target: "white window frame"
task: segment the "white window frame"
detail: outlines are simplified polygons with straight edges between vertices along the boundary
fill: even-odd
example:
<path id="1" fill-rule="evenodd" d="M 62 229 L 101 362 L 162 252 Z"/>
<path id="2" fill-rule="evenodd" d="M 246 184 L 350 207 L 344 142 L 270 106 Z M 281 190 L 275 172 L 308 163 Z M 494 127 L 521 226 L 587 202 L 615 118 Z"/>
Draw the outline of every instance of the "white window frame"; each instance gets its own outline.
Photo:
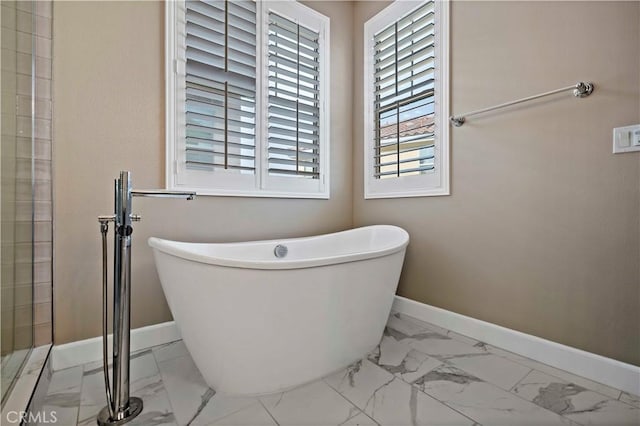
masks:
<path id="1" fill-rule="evenodd" d="M 224 170 L 209 171 L 187 170 L 185 166 L 185 85 L 186 61 L 184 0 L 165 2 L 165 86 L 166 90 L 165 127 L 166 135 L 165 184 L 167 189 L 196 191 L 197 195 L 257 197 L 326 199 L 330 198 L 330 64 L 330 18 L 294 0 L 256 1 L 258 26 L 256 34 L 256 119 L 255 174 L 228 173 Z M 319 33 L 320 67 L 319 83 L 320 131 L 319 179 L 273 176 L 268 174 L 267 153 L 268 145 L 267 116 L 268 94 L 268 74 L 265 70 L 268 57 L 268 50 L 265 42 L 268 38 L 268 16 L 270 10 Z"/>
<path id="2" fill-rule="evenodd" d="M 375 142 L 373 137 L 375 125 L 374 114 L 374 35 L 394 23 L 423 5 L 424 1 L 408 1 L 396 0 L 364 24 L 364 90 L 363 94 L 364 128 L 364 199 L 435 196 L 450 195 L 449 137 L 449 1 L 435 0 L 435 20 L 436 24 L 435 43 L 436 67 L 435 76 L 435 172 L 377 180 L 374 176 L 374 162 Z"/>

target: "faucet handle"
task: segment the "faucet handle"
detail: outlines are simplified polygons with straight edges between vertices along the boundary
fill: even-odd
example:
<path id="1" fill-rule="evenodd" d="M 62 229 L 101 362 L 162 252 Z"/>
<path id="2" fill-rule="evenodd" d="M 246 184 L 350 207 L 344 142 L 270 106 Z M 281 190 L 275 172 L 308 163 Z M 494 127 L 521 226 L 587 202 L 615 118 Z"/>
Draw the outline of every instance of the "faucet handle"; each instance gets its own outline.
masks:
<path id="1" fill-rule="evenodd" d="M 105 235 L 108 231 L 108 223 L 111 222 L 115 222 L 115 215 L 101 215 L 97 217 L 100 224 L 100 230 L 103 235 Z"/>
<path id="2" fill-rule="evenodd" d="M 131 214 L 130 216 L 132 221 L 135 222 L 139 222 L 141 220 L 141 216 L 137 214 Z"/>
<path id="3" fill-rule="evenodd" d="M 115 215 L 102 215 L 98 216 L 98 222 L 105 224 L 103 223 L 114 222 L 115 220 Z"/>

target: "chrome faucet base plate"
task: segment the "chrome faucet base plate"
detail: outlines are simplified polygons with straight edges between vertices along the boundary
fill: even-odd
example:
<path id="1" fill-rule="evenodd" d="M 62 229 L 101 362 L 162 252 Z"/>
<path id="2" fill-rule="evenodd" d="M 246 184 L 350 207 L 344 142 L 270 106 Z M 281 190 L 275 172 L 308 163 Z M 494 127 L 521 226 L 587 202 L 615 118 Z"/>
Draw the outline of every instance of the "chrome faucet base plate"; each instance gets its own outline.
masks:
<path id="1" fill-rule="evenodd" d="M 143 402 L 140 398 L 134 397 L 130 397 L 129 402 L 129 407 L 124 413 L 124 417 L 119 420 L 115 420 L 110 417 L 109 410 L 106 405 L 99 413 L 97 417 L 97 424 L 101 426 L 112 426 L 121 425 L 126 423 L 132 420 L 136 417 L 142 412 L 143 408 Z"/>

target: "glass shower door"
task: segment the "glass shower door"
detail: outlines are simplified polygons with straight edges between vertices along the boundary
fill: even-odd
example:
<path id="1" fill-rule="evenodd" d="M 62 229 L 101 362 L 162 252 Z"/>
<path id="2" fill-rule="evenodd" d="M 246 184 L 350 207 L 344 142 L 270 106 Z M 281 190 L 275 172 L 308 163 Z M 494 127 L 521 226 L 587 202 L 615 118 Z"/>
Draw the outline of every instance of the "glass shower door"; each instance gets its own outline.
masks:
<path id="1" fill-rule="evenodd" d="M 0 8 L 1 26 L 1 111 L 0 184 L 0 265 L 1 269 L 0 280 L 0 325 L 1 378 L 0 383 L 3 402 L 33 345 L 33 171 L 33 129 L 34 119 L 33 108 L 34 90 L 33 67 L 33 1 L 3 1 Z"/>

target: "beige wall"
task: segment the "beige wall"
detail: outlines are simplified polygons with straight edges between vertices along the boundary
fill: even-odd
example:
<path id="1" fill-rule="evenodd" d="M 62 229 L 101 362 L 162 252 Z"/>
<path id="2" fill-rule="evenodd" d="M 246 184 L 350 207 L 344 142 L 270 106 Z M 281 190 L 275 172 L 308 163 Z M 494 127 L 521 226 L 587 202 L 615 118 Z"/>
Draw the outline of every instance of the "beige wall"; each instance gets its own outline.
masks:
<path id="1" fill-rule="evenodd" d="M 54 100 L 55 246 L 55 340 L 57 344 L 100 335 L 101 285 L 100 242 L 97 215 L 111 213 L 113 180 L 121 170 L 131 170 L 135 188 L 158 188 L 164 184 L 163 5 L 156 2 L 54 2 Z M 172 200 L 135 199 L 134 208 L 144 219 L 134 227 L 132 325 L 137 327 L 171 320 L 146 240 L 151 235 L 197 241 L 237 241 L 264 238 L 307 235 L 349 228 L 352 222 L 351 141 L 351 71 L 352 45 L 343 41 L 351 38 L 352 6 L 349 2 L 313 2 L 311 6 L 331 17 L 331 200 L 306 200 L 202 197 L 192 202 Z"/>
<path id="2" fill-rule="evenodd" d="M 462 128 L 452 128 L 452 195 L 444 197 L 363 201 L 362 162 L 363 151 L 362 117 L 354 116 L 354 226 L 387 222 L 405 227 L 412 236 L 398 294 L 443 308 L 630 363 L 640 364 L 640 153 L 611 155 L 612 127 L 640 123 L 640 2 L 453 2 L 451 22 L 452 83 L 451 98 L 452 112 L 460 113 L 568 85 L 585 78 L 596 83 L 596 92 L 582 101 L 563 95 L 471 119 Z M 362 73 L 362 23 L 386 5 L 379 2 L 358 2 L 354 14 L 354 82 Z M 362 85 L 354 85 L 354 110 L 362 104 Z"/>

